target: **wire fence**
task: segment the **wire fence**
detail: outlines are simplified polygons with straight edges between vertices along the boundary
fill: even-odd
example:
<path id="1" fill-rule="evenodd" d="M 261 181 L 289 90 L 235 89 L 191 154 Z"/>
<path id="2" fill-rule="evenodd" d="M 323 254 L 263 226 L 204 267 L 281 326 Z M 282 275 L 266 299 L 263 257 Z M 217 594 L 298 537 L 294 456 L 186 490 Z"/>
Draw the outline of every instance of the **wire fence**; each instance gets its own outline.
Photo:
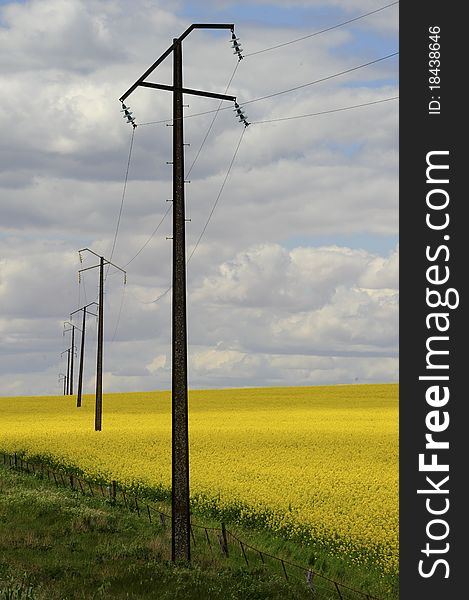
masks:
<path id="1" fill-rule="evenodd" d="M 206 526 L 191 522 L 190 533 L 194 551 L 200 546 L 205 546 L 210 553 L 224 556 L 227 560 L 234 559 L 239 562 L 244 562 L 248 568 L 263 568 L 282 577 L 288 582 L 304 585 L 306 591 L 310 597 L 322 600 L 381 600 L 375 596 L 348 586 L 321 574 L 308 567 L 302 566 L 270 554 L 245 542 L 227 529 L 224 523 L 217 527 Z M 139 517 L 147 520 L 162 532 L 171 528 L 171 515 L 163 511 L 152 502 L 125 491 L 113 480 L 107 483 L 100 483 L 69 473 L 65 473 L 41 462 L 27 460 L 15 454 L 2 453 L 4 466 L 40 477 L 65 488 L 69 488 L 84 495 L 105 499 L 112 504 L 120 504 Z"/>

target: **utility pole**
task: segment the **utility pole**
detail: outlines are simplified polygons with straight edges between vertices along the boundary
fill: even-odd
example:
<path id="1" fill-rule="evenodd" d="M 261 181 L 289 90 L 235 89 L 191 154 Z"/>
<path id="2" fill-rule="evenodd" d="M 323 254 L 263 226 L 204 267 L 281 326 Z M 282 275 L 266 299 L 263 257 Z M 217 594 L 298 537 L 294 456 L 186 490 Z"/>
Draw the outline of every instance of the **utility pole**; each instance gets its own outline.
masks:
<path id="1" fill-rule="evenodd" d="M 65 374 L 61 373 L 59 375 L 59 384 L 62 380 L 63 382 L 63 395 L 66 395 L 66 381 L 67 379 Z"/>
<path id="2" fill-rule="evenodd" d="M 70 353 L 72 349 L 73 348 L 68 348 L 61 353 L 61 357 L 62 356 L 66 353 L 67 353 L 67 372 L 64 379 L 65 383 L 65 388 L 64 395 L 69 395 L 70 370 Z"/>
<path id="3" fill-rule="evenodd" d="M 172 305 L 172 561 L 190 561 L 190 515 L 189 492 L 189 453 L 188 430 L 187 343 L 185 223 L 183 113 L 183 94 L 188 94 L 220 99 L 235 102 L 236 98 L 232 96 L 185 88 L 183 87 L 182 66 L 182 41 L 195 29 L 230 29 L 234 33 L 234 24 L 193 24 L 178 38 L 174 38 L 173 43 L 157 60 L 120 98 L 127 120 L 135 125 L 128 109 L 124 104 L 124 100 L 139 86 L 170 91 L 173 93 L 173 282 Z M 171 86 L 144 81 L 172 51 L 173 55 L 173 85 Z"/>
<path id="4" fill-rule="evenodd" d="M 71 352 L 70 367 L 70 371 L 69 376 L 70 374 L 69 385 L 69 394 L 73 395 L 73 385 L 74 365 L 75 343 L 75 329 L 79 329 L 74 325 L 68 321 L 64 323 L 64 335 L 67 331 L 71 331 L 71 346 L 72 350 Z M 67 329 L 65 329 L 67 325 L 71 326 Z"/>
<path id="5" fill-rule="evenodd" d="M 92 305 L 98 306 L 97 302 L 92 302 L 78 309 L 70 314 L 70 318 L 72 318 L 72 315 L 82 310 L 83 312 L 81 335 L 80 357 L 79 370 L 78 388 L 77 395 L 77 407 L 81 407 L 83 383 L 84 354 L 85 343 L 85 339 L 86 317 L 88 313 L 96 317 L 99 316 L 89 311 L 87 312 L 87 308 Z"/>
<path id="6" fill-rule="evenodd" d="M 80 261 L 82 260 L 82 252 L 89 252 L 100 259 L 99 264 L 79 270 L 79 277 L 82 272 L 99 267 L 99 292 L 98 315 L 98 329 L 97 352 L 96 387 L 95 422 L 95 431 L 101 431 L 102 427 L 102 378 L 103 356 L 103 342 L 104 320 L 104 265 L 108 264 L 123 272 L 124 276 L 124 285 L 126 282 L 126 272 L 122 269 L 113 263 L 89 249 L 86 248 L 79 251 Z"/>

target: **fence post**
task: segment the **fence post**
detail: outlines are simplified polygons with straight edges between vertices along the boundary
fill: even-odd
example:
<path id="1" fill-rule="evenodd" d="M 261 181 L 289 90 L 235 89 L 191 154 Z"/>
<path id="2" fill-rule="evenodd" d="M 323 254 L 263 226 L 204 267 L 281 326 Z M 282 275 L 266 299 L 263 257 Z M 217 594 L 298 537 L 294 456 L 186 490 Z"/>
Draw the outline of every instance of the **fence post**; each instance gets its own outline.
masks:
<path id="1" fill-rule="evenodd" d="M 210 540 L 207 529 L 205 526 L 205 532 L 208 545 L 210 548 L 211 550 L 211 545 Z"/>
<path id="2" fill-rule="evenodd" d="M 147 507 L 147 509 L 150 525 L 152 522 L 150 510 L 150 508 L 148 504 L 146 505 Z"/>
<path id="3" fill-rule="evenodd" d="M 14 454 L 14 468 L 17 469 L 18 465 L 18 461 L 16 451 Z"/>
<path id="4" fill-rule="evenodd" d="M 222 550 L 226 557 L 230 556 L 229 555 L 228 543 L 227 538 L 226 527 L 224 522 L 221 523 L 222 541 Z"/>
<path id="5" fill-rule="evenodd" d="M 76 489 L 74 487 L 74 478 L 73 474 L 70 474 L 69 476 L 71 488 L 72 490 Z"/>
<path id="6" fill-rule="evenodd" d="M 116 502 L 116 480 L 112 480 L 111 485 L 111 490 L 110 488 L 111 496 L 111 500 L 112 504 L 115 504 Z"/>

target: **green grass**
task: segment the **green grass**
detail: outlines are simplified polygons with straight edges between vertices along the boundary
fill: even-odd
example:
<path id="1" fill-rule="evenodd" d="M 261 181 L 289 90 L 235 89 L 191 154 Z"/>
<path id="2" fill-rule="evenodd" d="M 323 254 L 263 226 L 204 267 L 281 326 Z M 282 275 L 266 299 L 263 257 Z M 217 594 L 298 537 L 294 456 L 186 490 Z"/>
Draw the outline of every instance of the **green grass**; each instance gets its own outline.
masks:
<path id="1" fill-rule="evenodd" d="M 290 580 L 286 582 L 279 563 L 267 560 L 263 568 L 258 555 L 247 549 L 248 567 L 238 546 L 232 547 L 229 560 L 222 555 L 215 536 L 211 536 L 211 549 L 204 539 L 205 531 L 195 529 L 195 543 L 192 547 L 192 565 L 175 565 L 169 561 L 170 543 L 170 528 L 162 528 L 160 523 L 152 523 L 120 506 L 54 485 L 49 481 L 0 467 L 0 600 L 64 600 L 97 598 L 179 600 L 299 600 L 313 597 L 299 573 L 297 582 L 290 571 Z M 256 547 L 301 565 L 314 564 L 314 569 L 358 589 L 363 589 L 384 599 L 397 598 L 397 593 L 390 582 L 376 581 L 374 574 L 359 573 L 359 580 L 351 581 L 352 570 L 347 571 L 339 561 L 319 556 L 309 548 L 300 548 L 265 532 L 235 531 L 239 537 Z M 338 598 L 336 592 L 317 579 L 315 583 L 318 591 L 314 598 L 318 600 Z M 360 598 L 357 594 L 344 595 L 344 600 Z"/>

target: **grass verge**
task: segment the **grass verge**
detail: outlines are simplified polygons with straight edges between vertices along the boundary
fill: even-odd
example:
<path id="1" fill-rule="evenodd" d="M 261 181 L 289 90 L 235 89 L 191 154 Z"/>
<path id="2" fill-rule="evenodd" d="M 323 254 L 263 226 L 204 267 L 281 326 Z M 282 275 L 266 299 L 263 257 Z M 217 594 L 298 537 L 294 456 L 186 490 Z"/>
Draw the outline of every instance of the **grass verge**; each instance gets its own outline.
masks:
<path id="1" fill-rule="evenodd" d="M 229 561 L 221 555 L 218 549 L 199 543 L 193 547 L 194 560 L 191 565 L 174 565 L 169 561 L 170 531 L 155 523 L 150 523 L 118 506 L 59 487 L 38 478 L 0 467 L 0 600 L 54 600 L 100 598 L 157 598 L 161 600 L 235 600 L 293 600 L 314 597 L 303 581 L 285 580 L 282 573 L 261 566 L 248 555 L 251 567 L 243 565 L 243 555 L 231 555 Z M 249 541 L 271 553 L 287 558 L 300 558 L 297 550 L 292 554 L 294 546 L 261 532 L 249 532 Z M 316 583 L 316 599 L 327 600 L 338 597 L 334 590 L 327 590 Z M 329 567 L 337 571 L 341 568 L 331 563 Z M 247 531 L 239 534 L 245 540 Z M 353 595 L 344 598 L 357 598 Z"/>

